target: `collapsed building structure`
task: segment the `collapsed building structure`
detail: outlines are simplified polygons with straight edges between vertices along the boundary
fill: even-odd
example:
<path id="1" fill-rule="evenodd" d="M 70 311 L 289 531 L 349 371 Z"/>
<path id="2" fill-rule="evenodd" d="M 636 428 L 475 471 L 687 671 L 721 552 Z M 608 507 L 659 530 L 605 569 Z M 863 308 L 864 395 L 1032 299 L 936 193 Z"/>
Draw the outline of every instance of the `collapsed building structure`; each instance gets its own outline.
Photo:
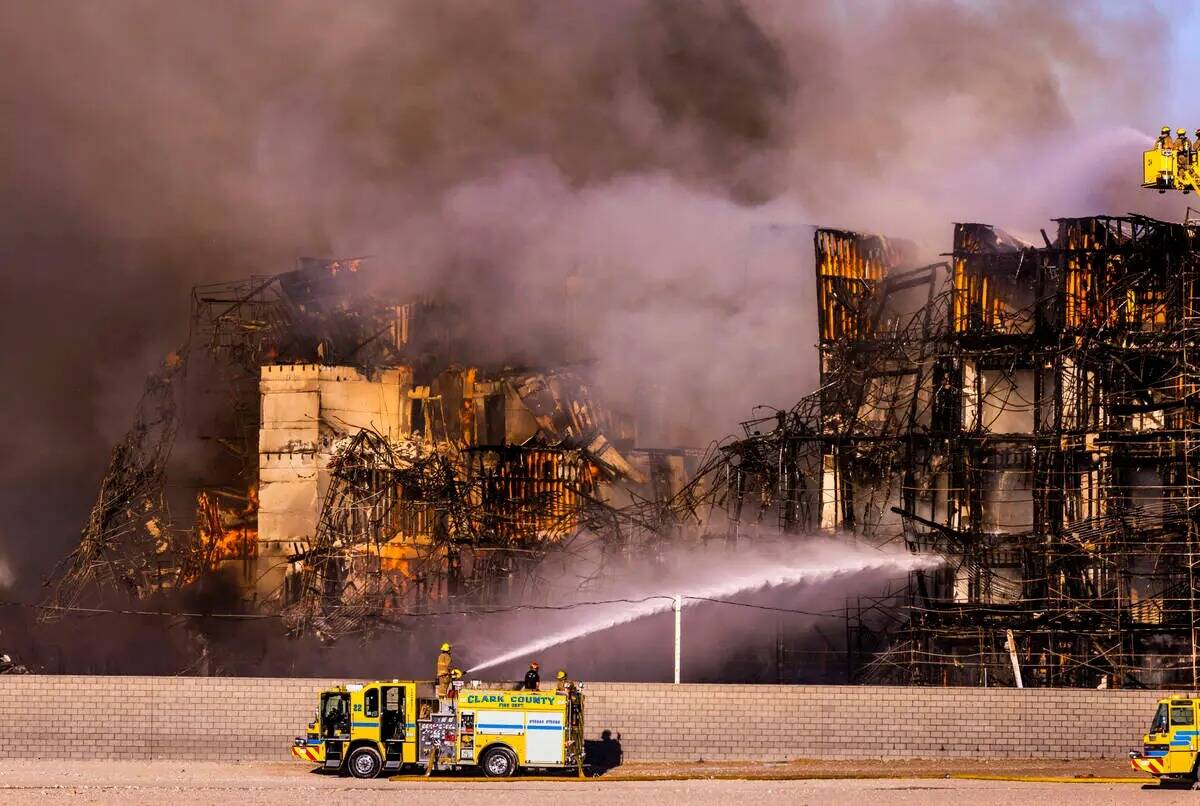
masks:
<path id="1" fill-rule="evenodd" d="M 1200 269 L 1196 226 L 1130 216 L 1064 219 L 1037 247 L 983 224 L 958 224 L 948 261 L 921 266 L 907 242 L 838 230 L 817 230 L 815 252 L 820 388 L 792 408 L 743 423 L 744 434 L 702 457 L 688 449 L 639 446 L 636 422 L 594 401 L 585 378 L 572 369 L 475 368 L 456 352 L 454 310 L 434 303 L 395 304 L 365 292 L 359 261 L 304 261 L 290 273 L 195 289 L 190 343 L 150 379 L 132 428 L 116 449 L 79 547 L 60 569 L 44 613 L 66 613 L 92 591 L 121 590 L 141 599 L 188 586 L 216 568 L 234 573 L 250 606 L 282 615 L 291 630 L 335 637 L 449 601 L 486 603 L 516 592 L 542 557 L 587 533 L 615 557 L 653 551 L 691 526 L 736 546 L 768 535 L 828 532 L 879 545 L 895 542 L 948 558 L 944 567 L 912 573 L 904 588 L 845 606 L 847 666 L 856 681 L 944 685 L 1197 686 L 1197 563 L 1200 508 Z M 220 469 L 181 504 L 196 516 L 172 519 L 166 480 L 185 378 L 204 376 Z"/>
<path id="2" fill-rule="evenodd" d="M 1197 527 L 1200 516 L 1200 262 L 1196 227 L 1130 216 L 1059 219 L 1057 237 L 1036 247 L 981 224 L 957 224 L 949 262 L 913 268 L 902 243 L 846 231 L 818 230 L 816 248 L 821 388 L 790 411 L 746 423 L 746 437 L 724 447 L 724 473 L 730 474 L 735 528 L 764 524 L 787 531 L 834 530 L 879 543 L 903 540 L 914 550 L 940 552 L 949 562 L 938 571 L 917 571 L 896 597 L 847 607 L 847 634 L 859 681 L 947 685 L 1038 685 L 1193 687 L 1197 684 Z M 888 618 L 866 618 L 894 606 Z"/>
<path id="3" fill-rule="evenodd" d="M 293 272 L 194 289 L 190 340 L 150 378 L 132 427 L 115 449 L 78 548 L 59 566 L 42 613 L 50 618 L 119 592 L 138 601 L 166 595 L 217 571 L 236 577 L 247 608 L 282 615 L 291 630 L 329 638 L 364 630 L 399 615 L 438 608 L 453 596 L 460 603 L 486 604 L 517 593 L 541 558 L 586 533 L 611 554 L 653 548 L 671 520 L 660 516 L 694 469 L 696 452 L 678 448 L 648 449 L 637 445 L 637 422 L 595 400 L 583 375 L 569 366 L 536 369 L 460 364 L 453 307 L 431 302 L 398 304 L 369 290 L 362 260 L 302 260 Z M 206 445 L 201 478 L 193 487 L 178 482 L 188 471 L 172 465 L 172 449 L 185 414 L 198 424 Z"/>

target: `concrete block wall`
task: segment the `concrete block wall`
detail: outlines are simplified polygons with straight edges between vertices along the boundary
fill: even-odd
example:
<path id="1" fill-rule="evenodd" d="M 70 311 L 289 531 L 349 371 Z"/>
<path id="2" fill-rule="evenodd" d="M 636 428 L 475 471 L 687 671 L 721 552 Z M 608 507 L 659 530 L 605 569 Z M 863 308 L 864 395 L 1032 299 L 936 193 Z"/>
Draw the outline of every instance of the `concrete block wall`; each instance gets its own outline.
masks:
<path id="1" fill-rule="evenodd" d="M 626 760 L 715 760 L 823 758 L 827 759 L 972 757 L 995 758 L 1120 758 L 1138 744 L 1153 715 L 1156 700 L 1170 692 L 1066 689 L 1009 689 L 824 686 L 619 684 L 594 682 L 587 687 L 589 735 L 607 728 L 619 735 Z"/>
<path id="2" fill-rule="evenodd" d="M 336 681 L 312 679 L 0 675 L 0 757 L 15 758 L 272 760 L 287 759 L 292 738 L 301 734 L 316 710 L 316 694 Z"/>
<path id="3" fill-rule="evenodd" d="M 1167 693 L 1060 689 L 1004 689 L 588 683 L 588 738 L 607 730 L 620 739 L 625 761 L 782 760 L 801 758 L 929 758 L 943 756 L 995 758 L 1116 758 L 1137 745 L 1153 714 L 1154 701 Z M 285 760 L 292 740 L 312 717 L 318 692 L 337 681 L 317 679 L 0 675 L 0 758 Z"/>

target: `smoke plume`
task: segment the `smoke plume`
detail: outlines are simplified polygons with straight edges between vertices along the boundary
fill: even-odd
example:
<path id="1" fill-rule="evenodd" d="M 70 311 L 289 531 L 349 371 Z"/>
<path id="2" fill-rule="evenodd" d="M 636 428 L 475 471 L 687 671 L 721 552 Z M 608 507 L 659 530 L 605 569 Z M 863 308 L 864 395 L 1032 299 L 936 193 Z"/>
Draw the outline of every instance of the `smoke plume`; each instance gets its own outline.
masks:
<path id="1" fill-rule="evenodd" d="M 8 436 L 1 479 L 4 553 L 25 593 L 74 542 L 113 441 L 124 429 L 148 368 L 186 336 L 187 290 L 192 284 L 288 269 L 296 255 L 370 255 L 385 284 L 400 292 L 438 293 L 474 312 L 474 343 L 497 360 L 539 360 L 550 348 L 591 361 L 607 395 L 635 409 L 651 398 L 668 414 L 655 437 L 701 443 L 726 434 L 754 403 L 788 406 L 813 383 L 815 334 L 808 225 L 827 224 L 915 237 L 930 258 L 948 247 L 951 221 L 974 218 L 1035 235 L 1048 216 L 1137 211 L 1179 218 L 1178 203 L 1137 195 L 1137 151 L 1156 125 L 1154 81 L 1168 22 L 1139 5 L 1122 10 L 1109 3 L 966 2 L 868 3 L 519 0 L 512 2 L 219 2 L 16 0 L 0 5 L 0 94 L 9 124 L 0 128 L 0 247 L 7 393 L 0 408 Z"/>

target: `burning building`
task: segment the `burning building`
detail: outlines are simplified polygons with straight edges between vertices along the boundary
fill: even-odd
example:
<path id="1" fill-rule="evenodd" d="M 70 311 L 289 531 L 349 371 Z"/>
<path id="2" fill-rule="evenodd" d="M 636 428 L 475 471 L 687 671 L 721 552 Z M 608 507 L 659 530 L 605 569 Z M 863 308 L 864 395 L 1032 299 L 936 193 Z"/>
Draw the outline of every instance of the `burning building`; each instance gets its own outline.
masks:
<path id="1" fill-rule="evenodd" d="M 820 388 L 791 408 L 743 424 L 744 434 L 704 456 L 684 448 L 649 449 L 638 443 L 638 421 L 594 396 L 585 372 L 567 364 L 540 369 L 476 365 L 456 342 L 455 309 L 431 302 L 397 303 L 368 291 L 360 261 L 304 261 L 292 272 L 195 290 L 191 341 L 151 378 L 131 429 L 116 449 L 78 548 L 57 575 L 45 613 L 64 613 L 87 596 L 124 592 L 140 600 L 171 593 L 219 570 L 236 578 L 246 606 L 281 617 L 293 633 L 335 637 L 456 602 L 486 603 L 531 593 L 522 587 L 542 559 L 588 534 L 614 559 L 650 556 L 689 524 L 735 548 L 764 537 L 825 532 L 946 557 L 945 565 L 912 571 L 904 588 L 846 604 L 846 652 L 855 681 L 949 685 L 1197 686 L 1197 528 L 1200 516 L 1200 369 L 1200 256 L 1197 227 L 1132 216 L 1064 219 L 1035 246 L 983 224 L 957 224 L 948 261 L 918 266 L 907 242 L 824 228 L 814 235 Z M 171 501 L 172 450 L 185 401 L 207 426 L 204 479 L 185 499 Z"/>
<path id="2" fill-rule="evenodd" d="M 745 424 L 745 437 L 725 446 L 719 474 L 728 475 L 733 529 L 834 530 L 880 543 L 903 541 L 914 551 L 935 551 L 949 560 L 941 569 L 914 571 L 907 587 L 889 599 L 853 603 L 847 610 L 848 652 L 857 652 L 856 680 L 923 684 L 1195 687 L 1197 683 L 1197 534 L 1200 494 L 1197 346 L 1200 342 L 1200 257 L 1197 227 L 1130 216 L 1059 219 L 1056 237 L 1036 247 L 982 224 L 958 224 L 949 262 L 914 267 L 903 243 L 851 232 L 822 230 L 815 234 L 821 388 L 791 410 Z M 881 621 L 880 606 L 898 606 Z"/>
<path id="3" fill-rule="evenodd" d="M 426 611 L 448 600 L 483 604 L 505 597 L 547 553 L 566 548 L 582 534 L 598 539 L 607 553 L 652 548 L 671 526 L 663 505 L 684 488 L 697 454 L 682 448 L 648 449 L 637 444 L 637 422 L 595 399 L 583 371 L 564 365 L 541 369 L 473 365 L 455 338 L 456 310 L 433 302 L 397 304 L 370 290 L 363 261 L 302 260 L 293 272 L 194 289 L 190 341 L 150 378 L 131 429 L 116 448 L 77 550 L 61 565 L 43 612 L 49 617 L 118 593 L 141 601 L 185 588 L 210 573 L 235 577 L 244 607 L 281 616 L 292 630 L 330 637 L 366 629 L 397 614 Z M 191 468 L 171 459 L 184 420 L 197 432 Z M 194 496 L 185 480 L 197 475 Z"/>

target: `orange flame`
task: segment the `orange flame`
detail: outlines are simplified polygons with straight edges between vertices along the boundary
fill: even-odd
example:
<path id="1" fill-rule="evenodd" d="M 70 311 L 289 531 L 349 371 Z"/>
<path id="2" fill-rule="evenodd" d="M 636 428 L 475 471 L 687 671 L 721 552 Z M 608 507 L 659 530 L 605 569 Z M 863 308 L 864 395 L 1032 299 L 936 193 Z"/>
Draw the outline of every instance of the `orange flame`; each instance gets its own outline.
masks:
<path id="1" fill-rule="evenodd" d="M 215 571 L 225 560 L 242 560 L 255 557 L 257 553 L 257 525 L 258 495 L 257 486 L 252 486 L 248 491 L 244 506 L 225 506 L 221 496 L 208 491 L 201 491 L 197 496 L 196 530 L 200 549 L 206 567 Z"/>

